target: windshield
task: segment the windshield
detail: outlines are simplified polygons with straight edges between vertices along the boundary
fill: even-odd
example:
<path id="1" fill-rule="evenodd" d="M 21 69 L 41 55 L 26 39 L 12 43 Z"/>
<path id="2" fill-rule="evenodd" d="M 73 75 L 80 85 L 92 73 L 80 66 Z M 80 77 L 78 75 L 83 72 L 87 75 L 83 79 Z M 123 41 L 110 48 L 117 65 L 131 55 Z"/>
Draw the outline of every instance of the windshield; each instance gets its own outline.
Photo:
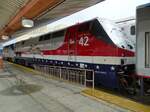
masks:
<path id="1" fill-rule="evenodd" d="M 100 19 L 100 22 L 108 35 L 109 35 L 110 38 L 114 43 L 115 44 L 119 47 L 125 49 L 127 49 L 131 51 L 135 51 L 135 45 L 134 44 L 126 35 L 121 29 L 122 28 L 120 28 L 114 23 L 110 21 L 105 20 L 101 21 Z"/>

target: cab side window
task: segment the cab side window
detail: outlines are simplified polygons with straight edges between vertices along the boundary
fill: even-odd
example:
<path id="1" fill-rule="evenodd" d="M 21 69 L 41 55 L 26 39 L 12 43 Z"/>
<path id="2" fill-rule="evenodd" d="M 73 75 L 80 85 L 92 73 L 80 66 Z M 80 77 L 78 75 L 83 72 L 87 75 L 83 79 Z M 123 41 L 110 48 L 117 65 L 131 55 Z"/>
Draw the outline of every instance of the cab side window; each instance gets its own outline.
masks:
<path id="1" fill-rule="evenodd" d="M 109 36 L 107 34 L 102 26 L 98 20 L 94 20 L 92 23 L 91 32 L 97 39 L 101 39 L 105 41 L 105 42 L 109 42 L 107 43 L 112 44 L 113 43 Z"/>
<path id="2" fill-rule="evenodd" d="M 86 22 L 86 23 L 80 25 L 79 30 L 78 28 L 78 32 L 82 33 L 85 32 L 89 32 L 89 30 L 90 22 Z"/>
<path id="3" fill-rule="evenodd" d="M 130 33 L 131 35 L 135 35 L 135 25 L 134 25 L 130 27 Z"/>

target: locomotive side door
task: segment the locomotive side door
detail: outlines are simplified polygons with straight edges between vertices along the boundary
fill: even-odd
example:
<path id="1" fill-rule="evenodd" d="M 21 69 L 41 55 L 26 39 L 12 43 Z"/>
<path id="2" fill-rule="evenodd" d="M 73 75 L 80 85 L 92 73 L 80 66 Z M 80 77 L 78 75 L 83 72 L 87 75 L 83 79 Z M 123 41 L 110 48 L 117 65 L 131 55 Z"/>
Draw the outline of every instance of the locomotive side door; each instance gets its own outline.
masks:
<path id="1" fill-rule="evenodd" d="M 77 50 L 77 45 L 76 41 L 77 31 L 76 27 L 72 27 L 74 28 L 70 28 L 68 32 L 68 61 L 76 61 L 76 56 L 77 52 L 76 54 Z"/>

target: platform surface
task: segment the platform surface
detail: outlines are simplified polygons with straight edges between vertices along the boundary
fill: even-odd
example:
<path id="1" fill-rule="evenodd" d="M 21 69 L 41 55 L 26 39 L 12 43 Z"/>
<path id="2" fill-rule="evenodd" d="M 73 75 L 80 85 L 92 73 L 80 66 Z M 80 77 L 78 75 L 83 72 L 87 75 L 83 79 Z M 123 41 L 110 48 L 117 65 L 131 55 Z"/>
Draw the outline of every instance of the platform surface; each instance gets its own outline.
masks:
<path id="1" fill-rule="evenodd" d="M 88 97 L 81 94 L 81 93 L 85 88 L 78 85 L 75 85 L 71 84 L 61 81 L 49 79 L 43 77 L 32 72 L 7 63 L 4 70 L 0 70 L 0 112 L 129 112 L 129 110 L 127 109 L 121 108 L 117 106 L 109 104 L 109 103 L 101 101 L 101 102 L 92 99 Z"/>

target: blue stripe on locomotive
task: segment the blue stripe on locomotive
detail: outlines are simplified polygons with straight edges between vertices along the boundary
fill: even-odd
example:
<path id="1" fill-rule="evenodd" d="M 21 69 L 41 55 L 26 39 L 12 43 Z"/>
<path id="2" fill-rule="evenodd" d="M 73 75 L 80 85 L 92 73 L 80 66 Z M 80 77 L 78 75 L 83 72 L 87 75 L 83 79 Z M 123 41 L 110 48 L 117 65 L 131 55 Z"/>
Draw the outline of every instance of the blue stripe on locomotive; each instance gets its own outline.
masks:
<path id="1" fill-rule="evenodd" d="M 94 70 L 95 74 L 95 85 L 101 85 L 105 87 L 112 88 L 119 88 L 119 84 L 117 76 L 117 72 L 119 67 L 121 66 L 119 65 L 114 65 L 98 64 L 87 63 L 77 62 L 65 61 L 55 60 L 41 59 L 33 58 L 35 59 L 31 58 L 21 58 L 17 59 L 16 57 L 15 62 L 16 63 L 21 64 L 27 66 L 33 66 L 33 64 L 44 65 L 60 66 L 64 67 L 81 68 L 80 65 L 80 64 L 84 64 L 84 68 L 86 69 L 90 69 Z"/>

